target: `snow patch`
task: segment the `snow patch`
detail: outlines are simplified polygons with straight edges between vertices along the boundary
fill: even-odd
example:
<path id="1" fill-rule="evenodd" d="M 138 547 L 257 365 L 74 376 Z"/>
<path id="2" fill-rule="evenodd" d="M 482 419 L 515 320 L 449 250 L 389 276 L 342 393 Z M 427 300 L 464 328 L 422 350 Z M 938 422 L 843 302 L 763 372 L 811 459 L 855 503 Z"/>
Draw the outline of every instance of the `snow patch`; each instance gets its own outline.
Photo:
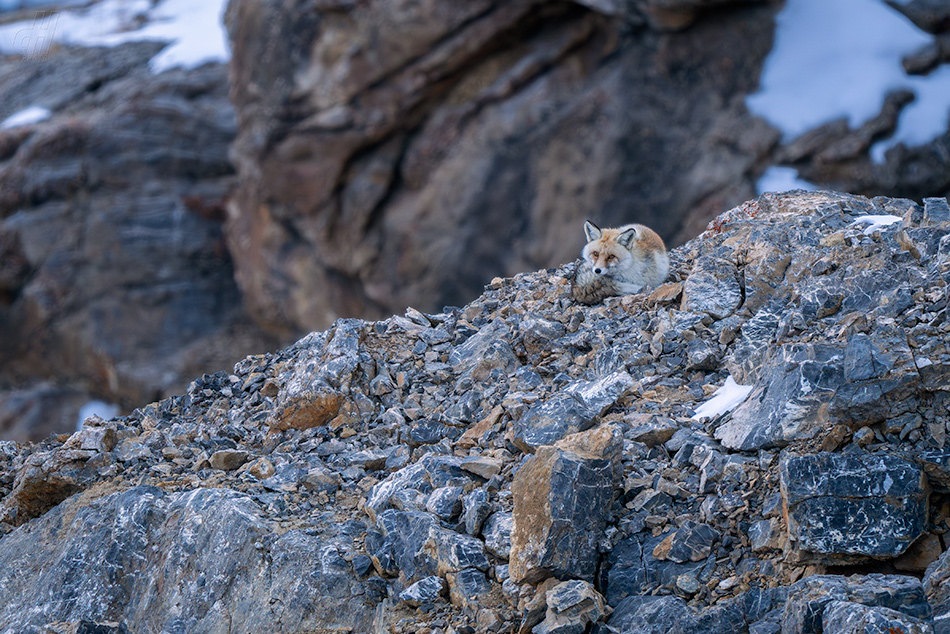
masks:
<path id="1" fill-rule="evenodd" d="M 92 416 L 98 416 L 105 420 L 109 420 L 115 417 L 119 414 L 119 406 L 98 400 L 91 400 L 83 405 L 80 409 L 77 419 L 76 430 L 81 430 L 86 419 Z"/>
<path id="2" fill-rule="evenodd" d="M 736 383 L 731 374 L 725 381 L 723 385 L 714 392 L 712 398 L 700 405 L 691 418 L 696 421 L 705 418 L 711 418 L 732 410 L 744 400 L 752 390 L 754 386 L 743 386 Z"/>
<path id="3" fill-rule="evenodd" d="M 894 215 L 866 215 L 856 218 L 851 224 L 852 226 L 856 225 L 865 224 L 869 225 L 862 231 L 866 235 L 871 235 L 876 231 L 895 223 L 902 221 L 902 218 Z"/>
<path id="4" fill-rule="evenodd" d="M 853 129 L 879 114 L 887 92 L 899 89 L 911 89 L 917 99 L 903 111 L 894 136 L 872 147 L 872 158 L 881 161 L 887 149 L 899 143 L 920 146 L 946 131 L 950 112 L 950 69 L 945 66 L 925 77 L 907 76 L 901 64 L 902 58 L 933 42 L 933 38 L 915 26 L 901 14 L 880 0 L 788 0 L 776 18 L 775 45 L 764 65 L 759 92 L 746 98 L 748 108 L 780 128 L 787 141 L 832 120 L 846 118 Z"/>
<path id="5" fill-rule="evenodd" d="M 226 62 L 230 57 L 228 41 L 223 24 L 223 15 L 228 0 L 162 0 L 153 6 L 152 0 L 103 0 L 85 9 L 66 10 L 31 21 L 18 22 L 0 26 L 0 53 L 39 56 L 45 55 L 53 42 L 72 45 L 113 47 L 127 42 L 144 41 L 169 42 L 168 46 L 150 61 L 151 71 L 158 73 L 177 67 L 192 68 L 208 62 Z"/>
<path id="6" fill-rule="evenodd" d="M 0 123 L 0 129 L 7 129 L 21 126 L 30 125 L 46 120 L 52 115 L 51 111 L 46 108 L 38 106 L 31 106 L 8 117 Z"/>
<path id="7" fill-rule="evenodd" d="M 816 185 L 799 178 L 797 170 L 791 167 L 776 166 L 772 166 L 765 171 L 757 182 L 757 192 L 759 195 L 770 192 L 783 192 L 793 190 L 800 190 L 813 191 L 819 189 Z"/>

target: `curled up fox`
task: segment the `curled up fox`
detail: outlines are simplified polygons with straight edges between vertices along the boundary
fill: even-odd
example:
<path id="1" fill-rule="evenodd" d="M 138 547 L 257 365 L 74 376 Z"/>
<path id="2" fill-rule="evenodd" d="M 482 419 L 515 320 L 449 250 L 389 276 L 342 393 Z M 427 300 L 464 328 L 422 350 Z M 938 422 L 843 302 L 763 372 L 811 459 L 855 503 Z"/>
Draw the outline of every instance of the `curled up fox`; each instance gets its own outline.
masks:
<path id="1" fill-rule="evenodd" d="M 669 260 L 663 240 L 656 232 L 642 224 L 630 224 L 617 228 L 601 229 L 588 220 L 583 227 L 588 241 L 582 252 L 582 260 L 577 266 L 572 284 L 572 293 L 576 301 L 586 304 L 598 303 L 608 296 L 636 293 L 649 286 L 656 286 L 664 282 L 669 272 Z"/>

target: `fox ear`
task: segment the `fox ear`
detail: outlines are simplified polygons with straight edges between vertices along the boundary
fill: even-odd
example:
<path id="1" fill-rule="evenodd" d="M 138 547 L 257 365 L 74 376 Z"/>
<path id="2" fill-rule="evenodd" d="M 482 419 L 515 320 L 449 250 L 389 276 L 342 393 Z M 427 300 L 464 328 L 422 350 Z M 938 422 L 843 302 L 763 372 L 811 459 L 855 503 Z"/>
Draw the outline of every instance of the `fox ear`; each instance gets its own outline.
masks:
<path id="1" fill-rule="evenodd" d="M 632 227 L 624 231 L 618 236 L 617 240 L 619 244 L 626 248 L 629 248 L 631 243 L 637 238 L 638 233 L 636 227 Z"/>
<path id="2" fill-rule="evenodd" d="M 588 242 L 594 241 L 600 238 L 602 234 L 602 230 L 589 220 L 585 222 L 584 227 L 585 234 Z"/>

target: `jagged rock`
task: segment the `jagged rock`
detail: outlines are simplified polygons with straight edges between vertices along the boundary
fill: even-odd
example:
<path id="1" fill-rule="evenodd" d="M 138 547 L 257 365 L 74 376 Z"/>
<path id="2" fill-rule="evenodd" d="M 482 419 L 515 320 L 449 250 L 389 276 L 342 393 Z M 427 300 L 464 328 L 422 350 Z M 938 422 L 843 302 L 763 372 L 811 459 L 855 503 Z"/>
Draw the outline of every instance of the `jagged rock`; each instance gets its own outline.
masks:
<path id="1" fill-rule="evenodd" d="M 950 490 L 950 449 L 937 451 L 923 452 L 917 458 L 921 464 L 927 476 L 929 484 L 944 491 Z"/>
<path id="2" fill-rule="evenodd" d="M 458 517 L 462 508 L 462 501 L 461 497 L 463 489 L 457 486 L 448 486 L 435 489 L 427 498 L 425 506 L 426 511 L 435 515 L 443 520 L 448 521 Z"/>
<path id="3" fill-rule="evenodd" d="M 412 584 L 399 594 L 399 599 L 411 606 L 418 607 L 425 603 L 437 600 L 445 593 L 446 588 L 446 584 L 443 578 L 439 576 L 428 576 Z"/>
<path id="4" fill-rule="evenodd" d="M 632 634 L 636 632 L 642 634 L 663 634 L 691 627 L 696 622 L 687 604 L 682 598 L 671 596 L 631 596 L 620 602 L 616 607 L 607 624 L 612 629 L 623 634 Z"/>
<path id="5" fill-rule="evenodd" d="M 706 313 L 715 319 L 722 319 L 732 314 L 740 305 L 743 299 L 743 294 L 738 280 L 736 266 L 727 260 L 703 256 L 694 262 L 692 270 L 684 285 L 681 310 Z"/>
<path id="6" fill-rule="evenodd" d="M 531 408 L 515 425 L 514 443 L 525 452 L 532 452 L 542 445 L 551 445 L 568 435 L 585 430 L 594 425 L 599 417 L 633 388 L 633 378 L 627 372 L 616 372 L 595 381 L 581 381 L 573 383 L 557 395 Z"/>
<path id="7" fill-rule="evenodd" d="M 372 488 L 367 498 L 365 508 L 371 517 L 391 506 L 392 499 L 398 492 L 409 491 L 418 494 L 428 494 L 440 486 L 462 486 L 473 481 L 474 476 L 461 468 L 462 461 L 458 458 L 433 454 L 429 454 L 416 463 L 399 470 Z"/>
<path id="8" fill-rule="evenodd" d="M 500 559 L 508 561 L 510 556 L 511 544 L 511 536 L 514 524 L 512 513 L 497 512 L 492 514 L 486 519 L 482 532 L 487 550 Z"/>
<path id="9" fill-rule="evenodd" d="M 856 574 L 846 578 L 830 575 L 816 575 L 797 582 L 790 587 L 782 622 L 782 634 L 821 634 L 826 610 L 832 602 L 841 601 L 856 603 L 867 606 L 888 608 L 917 619 L 929 619 L 932 613 L 920 581 L 913 577 L 873 574 L 864 576 Z"/>
<path id="10" fill-rule="evenodd" d="M 776 518 L 761 520 L 750 526 L 748 533 L 751 545 L 753 551 L 762 551 L 772 549 L 778 549 L 782 548 L 785 542 L 782 530 L 780 524 Z"/>
<path id="11" fill-rule="evenodd" d="M 545 594 L 547 608 L 543 622 L 531 630 L 537 634 L 583 634 L 591 624 L 600 621 L 607 613 L 607 608 L 603 598 L 589 582 L 577 580 L 563 582 L 547 590 Z"/>
<path id="12" fill-rule="evenodd" d="M 236 469 L 243 465 L 247 460 L 249 456 L 248 451 L 229 449 L 225 449 L 216 452 L 208 459 L 212 468 L 228 471 Z"/>
<path id="13" fill-rule="evenodd" d="M 933 610 L 934 629 L 937 634 L 947 634 L 950 630 L 950 550 L 943 553 L 939 558 L 928 566 L 923 576 L 923 586 L 927 599 Z"/>
<path id="14" fill-rule="evenodd" d="M 826 606 L 822 616 L 823 631 L 832 634 L 864 634 L 870 631 L 886 632 L 890 634 L 933 634 L 934 628 L 930 623 L 889 608 L 877 606 L 867 606 L 845 601 L 833 601 Z"/>
<path id="15" fill-rule="evenodd" d="M 630 425 L 630 429 L 625 433 L 625 437 L 635 441 L 644 443 L 649 447 L 664 444 L 671 439 L 674 433 L 680 429 L 679 425 L 673 420 L 653 415 L 638 415 L 624 420 Z"/>
<path id="16" fill-rule="evenodd" d="M 648 593 L 661 588 L 673 590 L 679 578 L 684 577 L 696 579 L 702 577 L 703 581 L 708 581 L 707 560 L 693 562 L 689 561 L 679 562 L 656 558 L 654 554 L 664 540 L 664 536 L 650 537 L 633 536 L 620 542 L 613 548 L 607 561 L 609 568 L 602 573 L 602 585 L 609 605 L 616 607 L 624 598 Z"/>
<path id="17" fill-rule="evenodd" d="M 513 521 L 509 573 L 516 582 L 535 582 L 549 576 L 592 579 L 596 565 L 596 544 L 604 525 L 615 482 L 614 470 L 611 460 L 620 450 L 620 437 L 617 430 L 606 429 L 577 433 L 562 440 L 558 446 L 544 446 L 519 470 L 512 481 Z"/>
<path id="18" fill-rule="evenodd" d="M 108 604 L 110 617 L 137 630 L 208 632 L 224 617 L 221 606 L 226 605 L 244 632 L 266 630 L 277 618 L 292 630 L 344 627 L 369 630 L 374 611 L 362 593 L 353 592 L 359 585 L 339 551 L 354 545 L 291 531 L 279 537 L 272 535 L 268 521 L 248 496 L 221 489 L 202 489 L 172 494 L 145 485 L 88 501 L 73 498 L 51 511 L 30 526 L 4 536 L 0 573 L 0 620 L 6 628 L 21 631 L 38 622 L 100 620 Z M 302 602 L 322 604 L 326 609 L 304 613 L 294 607 Z M 39 578 L 48 590 L 41 597 L 25 590 Z"/>
<path id="19" fill-rule="evenodd" d="M 438 520 L 429 514 L 416 511 L 397 511 L 390 508 L 376 517 L 376 525 L 384 539 L 368 551 L 381 573 L 397 574 L 409 584 L 426 576 L 437 574 L 437 562 L 432 558 L 431 551 L 427 546 L 430 540 L 430 532 L 438 527 Z"/>
<path id="20" fill-rule="evenodd" d="M 478 535 L 481 531 L 483 525 L 486 519 L 491 515 L 492 507 L 488 500 L 488 494 L 482 489 L 476 489 L 466 496 L 462 502 L 463 510 L 463 520 L 465 527 L 465 531 L 470 535 Z"/>
<path id="21" fill-rule="evenodd" d="M 434 561 L 439 575 L 444 576 L 450 572 L 456 572 L 468 568 L 472 568 L 484 571 L 489 567 L 489 562 L 486 556 L 483 542 L 475 538 L 448 530 L 435 528 L 430 528 L 427 542 L 423 545 Z"/>
<path id="22" fill-rule="evenodd" d="M 781 487 L 788 525 L 789 538 L 798 549 L 821 554 L 845 554 L 890 557 L 899 555 L 923 533 L 927 520 L 927 490 L 923 473 L 918 467 L 903 459 L 885 454 L 837 454 L 823 453 L 810 456 L 785 456 L 781 462 Z"/>
<path id="23" fill-rule="evenodd" d="M 903 334 L 897 330 L 880 333 L 874 344 L 863 332 L 849 338 L 844 346 L 784 344 L 759 371 L 760 381 L 750 395 L 732 413 L 732 418 L 716 430 L 715 437 L 728 447 L 745 451 L 784 445 L 793 440 L 813 437 L 823 429 L 825 409 L 858 425 L 876 422 L 885 417 L 895 417 L 914 408 L 915 400 L 912 386 L 919 381 L 916 363 Z M 786 407 L 792 401 L 796 407 Z"/>
<path id="24" fill-rule="evenodd" d="M 705 560 L 710 554 L 714 542 L 720 537 L 720 533 L 707 524 L 698 524 L 688 520 L 684 526 L 673 532 L 655 547 L 652 552 L 654 558 L 658 560 L 669 560 L 677 563 L 694 562 Z"/>
<path id="25" fill-rule="evenodd" d="M 453 604 L 470 611 L 480 606 L 482 602 L 486 600 L 491 591 L 491 585 L 482 571 L 474 568 L 467 568 L 456 572 L 451 572 L 446 575 L 447 582 L 449 587 L 449 597 Z"/>

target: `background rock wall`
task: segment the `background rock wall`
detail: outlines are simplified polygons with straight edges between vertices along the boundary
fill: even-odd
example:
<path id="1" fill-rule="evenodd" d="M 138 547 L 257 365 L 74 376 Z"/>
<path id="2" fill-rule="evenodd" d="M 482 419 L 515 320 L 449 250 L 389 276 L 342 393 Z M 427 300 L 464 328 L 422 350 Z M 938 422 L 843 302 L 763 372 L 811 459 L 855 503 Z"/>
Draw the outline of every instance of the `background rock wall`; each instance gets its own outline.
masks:
<path id="1" fill-rule="evenodd" d="M 228 15 L 234 53 L 231 80 L 240 128 L 233 154 L 241 182 L 229 209 L 228 235 L 241 288 L 255 317 L 278 330 L 323 328 L 338 316 L 390 314 L 409 304 L 429 310 L 467 301 L 491 278 L 574 260 L 583 242 L 582 223 L 588 216 L 607 226 L 636 220 L 652 226 L 674 245 L 695 234 L 719 211 L 753 195 L 755 170 L 778 134 L 746 113 L 742 97 L 755 89 L 762 62 L 770 47 L 773 7 L 760 3 L 711 13 L 681 34 L 650 28 L 633 8 L 604 13 L 574 2 L 476 2 L 448 7 L 438 2 L 341 4 L 329 8 L 323 3 L 233 2 Z"/>

